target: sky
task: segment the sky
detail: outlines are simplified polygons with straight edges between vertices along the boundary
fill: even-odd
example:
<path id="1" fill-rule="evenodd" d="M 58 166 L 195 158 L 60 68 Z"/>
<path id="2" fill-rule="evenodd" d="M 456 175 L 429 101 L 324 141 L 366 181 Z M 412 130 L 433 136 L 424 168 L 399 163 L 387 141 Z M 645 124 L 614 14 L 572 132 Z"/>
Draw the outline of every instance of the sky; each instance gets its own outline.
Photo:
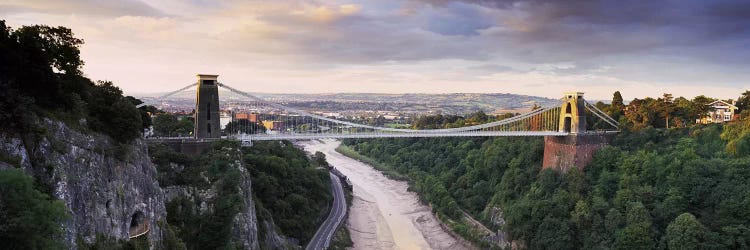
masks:
<path id="1" fill-rule="evenodd" d="M 611 99 L 613 91 L 621 91 L 625 99 L 660 96 L 664 93 L 690 97 L 702 94 L 719 98 L 735 98 L 750 86 L 750 0 L 603 1 L 581 0 L 562 1 L 552 0 L 350 0 L 285 1 L 193 0 L 0 0 L 0 17 L 13 27 L 38 24 L 68 27 L 86 43 L 81 48 L 85 74 L 92 79 L 113 81 L 130 95 L 175 90 L 194 82 L 198 73 L 218 74 L 221 82 L 245 91 L 273 93 L 328 93 L 343 92 L 376 93 L 511 93 L 557 98 L 567 91 L 582 91 L 590 99 Z"/>

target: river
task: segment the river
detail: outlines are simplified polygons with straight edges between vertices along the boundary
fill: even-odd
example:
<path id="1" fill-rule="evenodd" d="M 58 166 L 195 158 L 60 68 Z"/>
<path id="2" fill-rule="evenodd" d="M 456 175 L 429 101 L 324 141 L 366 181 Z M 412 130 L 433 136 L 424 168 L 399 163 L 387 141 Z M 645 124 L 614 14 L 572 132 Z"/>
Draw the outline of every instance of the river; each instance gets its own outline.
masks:
<path id="1" fill-rule="evenodd" d="M 310 154 L 319 151 L 325 154 L 328 162 L 349 178 L 353 186 L 353 199 L 346 225 L 350 232 L 355 249 L 467 249 L 460 241 L 441 228 L 438 220 L 431 212 L 429 207 L 420 203 L 416 193 L 407 191 L 408 185 L 405 181 L 391 180 L 372 167 L 356 160 L 345 156 L 335 151 L 341 142 L 334 140 L 316 140 L 300 143 Z"/>

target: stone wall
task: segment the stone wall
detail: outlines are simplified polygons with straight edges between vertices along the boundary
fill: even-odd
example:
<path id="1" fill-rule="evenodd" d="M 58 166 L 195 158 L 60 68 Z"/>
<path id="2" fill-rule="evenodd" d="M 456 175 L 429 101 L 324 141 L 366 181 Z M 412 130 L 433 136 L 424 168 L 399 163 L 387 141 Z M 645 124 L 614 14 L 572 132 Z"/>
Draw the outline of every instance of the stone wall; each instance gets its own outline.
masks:
<path id="1" fill-rule="evenodd" d="M 572 134 L 567 136 L 546 136 L 544 140 L 545 144 L 543 163 L 543 169 L 551 168 L 563 172 L 567 172 L 570 168 L 575 167 L 582 169 L 591 161 L 595 152 L 599 149 L 609 144 L 612 139 L 612 135 L 598 134 Z"/>

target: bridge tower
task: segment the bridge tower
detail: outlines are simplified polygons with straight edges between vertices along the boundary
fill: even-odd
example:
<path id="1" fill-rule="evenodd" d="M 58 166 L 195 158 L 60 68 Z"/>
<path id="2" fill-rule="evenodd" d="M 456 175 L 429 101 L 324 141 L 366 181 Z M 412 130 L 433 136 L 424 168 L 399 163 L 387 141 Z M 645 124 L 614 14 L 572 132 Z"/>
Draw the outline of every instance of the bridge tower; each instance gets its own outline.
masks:
<path id="1" fill-rule="evenodd" d="M 595 152 L 606 145 L 611 141 L 611 137 L 604 134 L 587 131 L 586 116 L 586 104 L 582 92 L 564 92 L 563 102 L 561 108 L 559 123 L 559 132 L 565 132 L 570 134 L 563 136 L 545 136 L 544 140 L 545 144 L 543 163 L 543 169 L 551 168 L 563 172 L 567 172 L 570 168 L 575 167 L 582 169 L 591 161 Z"/>
<path id="2" fill-rule="evenodd" d="M 559 124 L 559 132 L 565 132 L 575 134 L 586 131 L 585 102 L 582 92 L 566 92 L 564 95 Z"/>
<path id="3" fill-rule="evenodd" d="M 221 132 L 220 122 L 218 86 L 217 81 L 218 75 L 198 74 L 197 97 L 196 101 L 195 116 L 194 135 L 196 139 L 211 138 L 220 138 Z"/>

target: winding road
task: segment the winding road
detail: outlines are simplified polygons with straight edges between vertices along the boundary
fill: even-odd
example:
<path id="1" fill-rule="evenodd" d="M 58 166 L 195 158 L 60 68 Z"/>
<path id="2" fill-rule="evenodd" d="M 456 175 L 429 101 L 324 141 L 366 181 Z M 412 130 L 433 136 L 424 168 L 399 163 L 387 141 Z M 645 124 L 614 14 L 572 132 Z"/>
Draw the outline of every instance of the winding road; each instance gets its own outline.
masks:
<path id="1" fill-rule="evenodd" d="M 328 217 L 319 228 L 316 233 L 307 245 L 306 250 L 318 250 L 327 249 L 334 234 L 339 225 L 343 220 L 347 211 L 347 206 L 344 191 L 341 182 L 337 176 L 329 172 L 329 176 L 331 180 L 332 190 L 334 199 L 333 202 L 333 206 Z"/>

